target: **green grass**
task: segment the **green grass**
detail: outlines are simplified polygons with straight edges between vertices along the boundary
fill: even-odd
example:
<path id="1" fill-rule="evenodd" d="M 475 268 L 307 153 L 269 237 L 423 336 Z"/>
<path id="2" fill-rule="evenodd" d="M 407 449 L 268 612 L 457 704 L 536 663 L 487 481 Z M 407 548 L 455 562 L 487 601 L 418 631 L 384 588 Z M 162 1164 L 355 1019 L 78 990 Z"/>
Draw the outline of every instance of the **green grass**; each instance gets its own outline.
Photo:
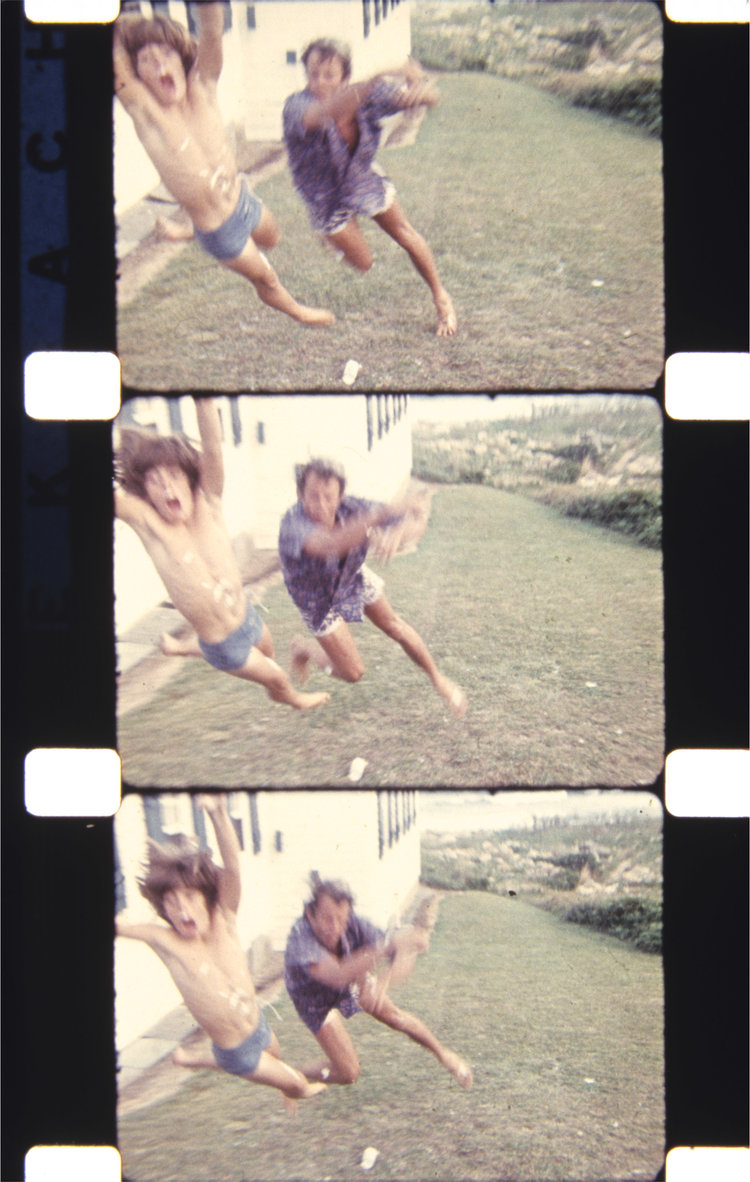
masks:
<path id="1" fill-rule="evenodd" d="M 286 170 L 259 185 L 259 193 L 278 218 L 284 237 L 271 257 L 282 281 L 299 300 L 332 308 L 339 319 L 332 329 L 312 332 L 260 304 L 250 284 L 220 266 L 194 244 L 189 245 L 118 314 L 118 347 L 125 385 L 150 390 L 311 391 L 346 390 L 341 379 L 348 358 L 362 364 L 355 390 L 651 389 L 663 366 L 661 145 L 610 119 L 573 108 L 531 86 L 488 75 L 462 73 L 441 78 L 442 101 L 426 118 L 414 146 L 381 152 L 380 161 L 395 182 L 406 214 L 431 245 L 442 277 L 456 304 L 460 328 L 454 339 L 438 340 L 430 295 L 403 251 L 371 222 L 362 227 L 377 256 L 372 272 L 360 276 L 322 250 Z"/>
<path id="2" fill-rule="evenodd" d="M 384 571 L 389 602 L 421 633 L 442 670 L 466 689 L 470 705 L 464 721 L 451 717 L 425 677 L 397 646 L 367 622 L 352 627 L 368 672 L 353 686 L 314 675 L 309 687 L 331 689 L 331 703 L 306 715 L 272 704 L 258 687 L 218 673 L 199 659 L 186 659 L 177 675 L 144 706 L 119 720 L 118 739 L 125 781 L 137 787 L 212 786 L 239 787 L 348 786 L 347 771 L 355 756 L 368 760 L 361 787 L 552 785 L 624 786 L 653 783 L 663 760 L 662 593 L 660 555 L 585 523 L 566 520 L 544 505 L 489 488 L 462 486 L 440 490 L 434 499 L 430 526 L 416 553 L 401 557 Z M 286 664 L 289 640 L 300 628 L 299 616 L 282 585 L 266 593 L 267 619 L 281 664 Z"/>
<path id="3" fill-rule="evenodd" d="M 422 1017 L 437 1036 L 469 1059 L 476 1079 L 472 1091 L 463 1092 L 428 1052 L 362 1014 L 348 1024 L 364 1070 L 356 1086 L 336 1088 L 301 1106 L 296 1120 L 286 1119 L 274 1092 L 211 1071 L 192 1074 L 175 1097 L 121 1120 L 118 1141 L 128 1182 L 191 1182 L 290 1179 L 350 1179 L 359 1176 L 362 1151 L 369 1145 L 379 1150 L 373 1179 L 515 1180 L 565 1179 L 595 1182 L 655 1174 L 663 1158 L 662 978 L 660 961 L 520 902 L 481 894 L 451 895 L 442 900 L 431 948 L 394 997 L 398 1004 Z M 276 1005 L 283 1022 L 268 1014 L 288 1061 L 296 1064 L 316 1055 L 317 1047 L 284 995 Z"/>

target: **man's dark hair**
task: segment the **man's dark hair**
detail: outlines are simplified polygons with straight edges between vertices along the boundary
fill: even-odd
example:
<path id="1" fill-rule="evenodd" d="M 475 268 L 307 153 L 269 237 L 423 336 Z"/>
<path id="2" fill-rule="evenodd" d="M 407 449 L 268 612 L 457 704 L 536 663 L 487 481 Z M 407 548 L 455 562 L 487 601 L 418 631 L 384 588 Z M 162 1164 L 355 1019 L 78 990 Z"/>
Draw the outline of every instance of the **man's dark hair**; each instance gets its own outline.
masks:
<path id="1" fill-rule="evenodd" d="M 338 56 L 342 66 L 342 74 L 343 80 L 347 80 L 351 75 L 351 50 L 347 43 L 330 38 L 319 38 L 308 44 L 302 54 L 301 59 L 306 68 L 310 54 L 315 51 L 319 53 L 322 63 Z"/>
<path id="2" fill-rule="evenodd" d="M 343 470 L 339 465 L 332 461 L 320 458 L 315 458 L 304 464 L 295 465 L 295 472 L 297 492 L 300 499 L 303 494 L 307 478 L 310 472 L 314 472 L 319 478 L 324 479 L 336 478 L 339 483 L 341 496 L 343 496 L 346 484 L 346 480 Z"/>
<path id="3" fill-rule="evenodd" d="M 321 897 L 325 895 L 337 904 L 346 901 L 351 907 L 354 902 L 354 896 L 346 884 L 339 880 L 322 880 L 317 871 L 311 871 L 309 878 L 309 885 L 311 894 L 305 906 L 314 914 Z"/>

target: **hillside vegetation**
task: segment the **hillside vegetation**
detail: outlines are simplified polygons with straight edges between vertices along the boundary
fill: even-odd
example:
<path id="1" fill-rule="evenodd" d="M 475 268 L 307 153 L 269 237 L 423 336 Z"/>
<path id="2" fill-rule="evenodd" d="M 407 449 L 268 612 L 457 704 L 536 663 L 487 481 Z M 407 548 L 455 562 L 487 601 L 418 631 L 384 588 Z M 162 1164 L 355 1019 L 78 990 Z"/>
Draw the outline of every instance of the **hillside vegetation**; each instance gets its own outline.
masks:
<path id="1" fill-rule="evenodd" d="M 482 1 L 457 3 L 435 0 L 415 5 L 412 24 L 413 53 L 428 68 L 447 71 L 472 70 L 529 82 L 558 95 L 577 106 L 587 107 L 627 121 L 655 136 L 661 133 L 662 29 L 657 5 L 644 0 L 635 3 L 535 2 L 519 3 L 515 0 L 490 4 Z"/>
<path id="2" fill-rule="evenodd" d="M 661 417 L 656 403 L 648 397 L 611 397 L 578 399 L 560 397 L 553 402 L 535 406 L 529 419 L 509 418 L 459 424 L 416 422 L 413 430 L 414 475 L 429 482 L 481 484 L 533 497 L 573 517 L 616 530 L 649 547 L 658 548 L 661 543 Z"/>
<path id="3" fill-rule="evenodd" d="M 462 836 L 427 833 L 422 837 L 422 882 L 431 887 L 452 890 L 477 890 L 524 899 L 549 910 L 564 919 L 612 935 L 648 953 L 662 951 L 662 846 L 660 809 L 655 816 L 630 815 L 614 823 L 604 818 L 583 823 L 556 818 L 554 824 L 529 830 L 474 833 Z"/>

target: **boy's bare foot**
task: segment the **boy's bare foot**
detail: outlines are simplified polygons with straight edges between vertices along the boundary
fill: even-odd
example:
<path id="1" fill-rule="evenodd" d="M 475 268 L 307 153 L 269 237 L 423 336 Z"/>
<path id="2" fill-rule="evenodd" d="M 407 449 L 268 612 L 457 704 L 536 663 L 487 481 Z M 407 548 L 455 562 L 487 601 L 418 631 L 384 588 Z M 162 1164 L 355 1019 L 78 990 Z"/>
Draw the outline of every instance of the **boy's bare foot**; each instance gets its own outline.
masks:
<path id="1" fill-rule="evenodd" d="M 435 304 L 438 314 L 438 322 L 436 332 L 439 337 L 451 336 L 455 334 L 457 327 L 457 317 L 450 297 L 444 289 L 441 295 L 435 297 Z"/>
<path id="2" fill-rule="evenodd" d="M 316 693 L 306 693 L 297 695 L 297 700 L 293 703 L 297 709 L 304 710 L 309 710 L 323 705 L 330 700 L 330 694 L 325 692 L 320 692 Z"/>
<path id="3" fill-rule="evenodd" d="M 436 684 L 436 688 L 443 698 L 451 711 L 457 718 L 463 718 L 466 713 L 468 705 L 468 700 L 465 692 L 446 677 L 441 677 L 440 681 Z"/>
<path id="4" fill-rule="evenodd" d="M 298 305 L 298 310 L 293 317 L 301 323 L 308 327 L 328 327 L 335 323 L 336 317 L 331 311 L 325 309 L 308 307 L 303 305 Z"/>
<path id="5" fill-rule="evenodd" d="M 193 635 L 185 638 L 176 637 L 167 632 L 163 632 L 160 638 L 160 647 L 163 654 L 171 656 L 184 656 L 201 655 L 201 651 L 198 644 L 197 636 Z"/>
<path id="6" fill-rule="evenodd" d="M 443 1064 L 454 1076 L 462 1087 L 468 1090 L 472 1087 L 473 1077 L 471 1069 L 467 1063 L 463 1060 L 453 1051 L 447 1051 L 442 1060 Z"/>
<path id="7" fill-rule="evenodd" d="M 155 231 L 158 238 L 169 241 L 188 241 L 193 239 L 194 235 L 192 220 L 186 217 L 169 218 L 158 217 L 155 222 Z"/>
<path id="8" fill-rule="evenodd" d="M 207 1041 L 204 1045 L 200 1045 L 192 1052 L 186 1050 L 181 1046 L 176 1047 L 172 1055 L 172 1060 L 175 1065 L 188 1068 L 216 1068 L 216 1063 Z"/>
<path id="9" fill-rule="evenodd" d="M 316 1082 L 308 1081 L 306 1089 L 300 1098 L 304 1099 L 308 1099 L 322 1092 L 327 1090 L 327 1084 L 323 1082 Z"/>

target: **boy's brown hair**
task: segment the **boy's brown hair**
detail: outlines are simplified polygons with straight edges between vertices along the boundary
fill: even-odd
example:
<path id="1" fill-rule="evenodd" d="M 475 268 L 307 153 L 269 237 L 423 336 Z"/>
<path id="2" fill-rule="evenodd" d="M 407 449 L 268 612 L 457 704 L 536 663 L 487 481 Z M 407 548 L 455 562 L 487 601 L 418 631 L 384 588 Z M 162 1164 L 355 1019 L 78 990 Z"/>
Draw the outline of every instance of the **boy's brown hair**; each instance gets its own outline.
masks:
<path id="1" fill-rule="evenodd" d="M 167 17 L 159 16 L 148 18 L 131 15 L 120 18 L 118 25 L 118 32 L 123 46 L 129 55 L 133 68 L 137 72 L 137 53 L 146 45 L 152 43 L 167 45 L 178 53 L 181 59 L 186 76 L 196 61 L 198 50 L 197 40 L 182 26 Z"/>
<path id="2" fill-rule="evenodd" d="M 119 484 L 128 492 L 147 500 L 145 478 L 148 471 L 156 467 L 179 467 L 186 475 L 192 492 L 199 486 L 201 475 L 201 455 L 197 448 L 184 436 L 164 436 L 131 428 L 124 428 L 120 431 L 119 444 L 115 457 L 115 474 Z"/>
<path id="3" fill-rule="evenodd" d="M 344 81 L 350 77 L 352 68 L 350 47 L 344 42 L 329 38 L 319 38 L 308 44 L 302 54 L 301 59 L 306 69 L 309 56 L 312 52 L 317 51 L 322 62 L 338 57 L 342 65 L 342 77 Z"/>
<path id="4" fill-rule="evenodd" d="M 136 879 L 141 893 L 149 902 L 160 917 L 168 920 L 164 906 L 164 897 L 169 891 L 182 888 L 199 890 L 204 896 L 209 912 L 213 912 L 218 902 L 221 870 L 212 860 L 209 851 L 199 849 L 195 842 L 184 835 L 177 835 L 166 845 L 149 840 L 147 860 L 144 866 L 144 877 Z"/>

